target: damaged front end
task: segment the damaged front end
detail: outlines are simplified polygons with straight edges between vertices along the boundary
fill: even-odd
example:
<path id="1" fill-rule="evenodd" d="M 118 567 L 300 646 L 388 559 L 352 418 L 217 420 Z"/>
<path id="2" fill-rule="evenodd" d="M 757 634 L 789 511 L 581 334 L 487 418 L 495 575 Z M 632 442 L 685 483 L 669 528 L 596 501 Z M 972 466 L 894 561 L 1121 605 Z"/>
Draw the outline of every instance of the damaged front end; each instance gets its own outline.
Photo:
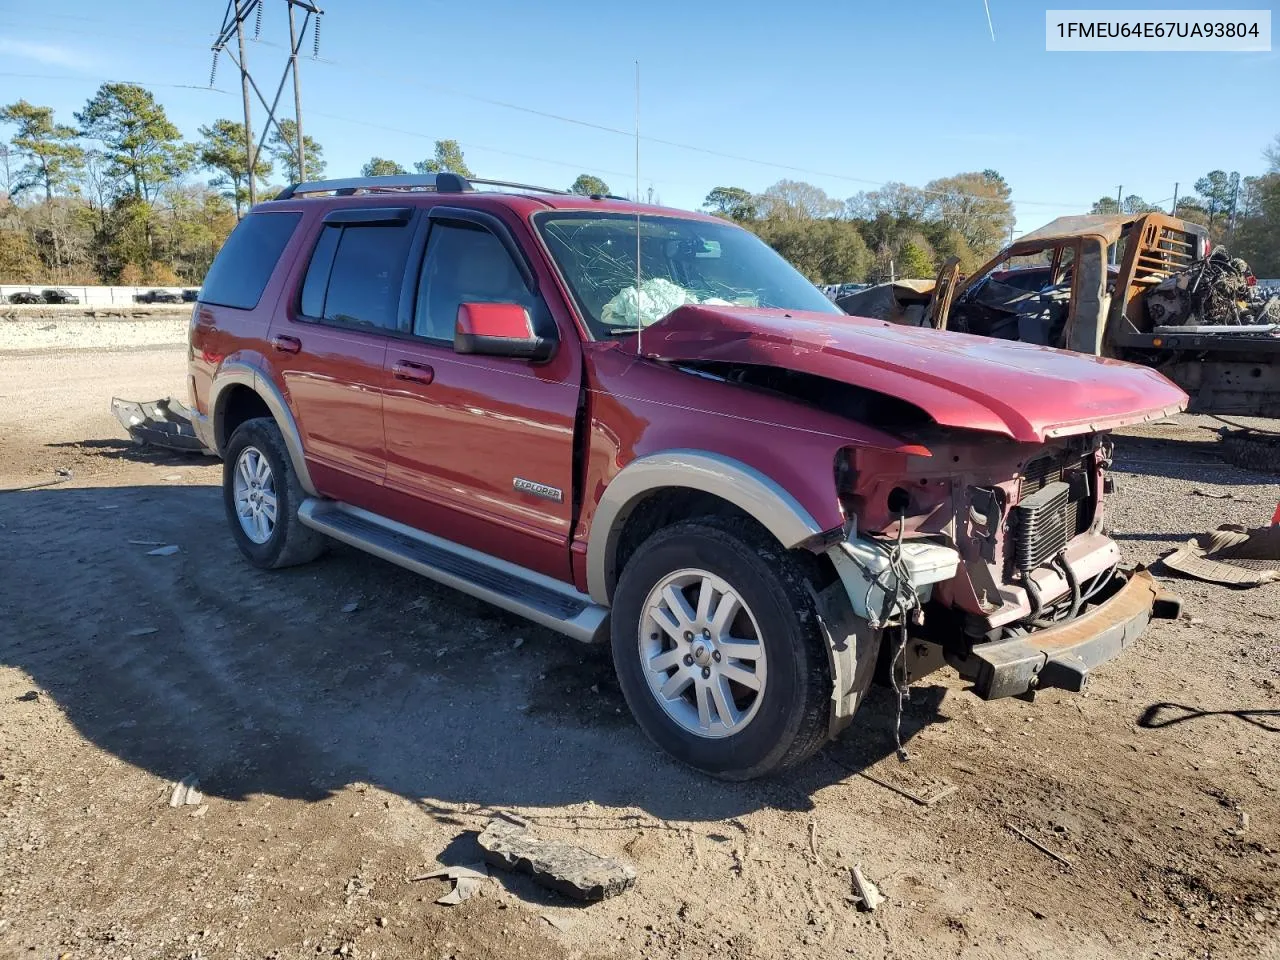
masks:
<path id="1" fill-rule="evenodd" d="M 1079 688 L 1089 669 L 1111 657 L 1155 615 L 1168 615 L 1177 603 L 1139 589 L 1145 581 L 1120 567 L 1120 549 L 1103 531 L 1110 430 L 1176 413 L 1186 407 L 1187 395 L 1153 370 L 1068 351 L 846 317 L 702 305 L 682 306 L 645 330 L 642 353 L 688 372 L 802 405 L 883 432 L 833 450 L 834 489 L 845 524 L 809 547 L 824 551 L 840 578 L 818 598 L 827 624 L 835 678 L 833 731 L 851 717 L 863 672 L 883 637 L 896 640 L 895 659 L 908 680 L 947 662 L 974 681 L 980 696 L 1026 695 L 1047 684 Z"/>
<path id="2" fill-rule="evenodd" d="M 1053 444 L 1025 444 L 989 437 L 937 438 L 927 444 L 933 456 L 901 458 L 863 449 L 846 451 L 836 469 L 846 516 L 859 518 L 828 551 L 857 615 L 902 642 L 898 668 L 907 683 L 950 663 L 984 699 L 1029 695 L 1046 687 L 1082 690 L 1091 669 L 1111 659 L 1143 631 L 1152 617 L 1176 617 L 1180 605 L 1143 570 L 1124 570 L 1117 545 L 1103 531 L 1104 495 L 1108 488 L 1109 445 L 1101 434 L 1090 434 Z"/>

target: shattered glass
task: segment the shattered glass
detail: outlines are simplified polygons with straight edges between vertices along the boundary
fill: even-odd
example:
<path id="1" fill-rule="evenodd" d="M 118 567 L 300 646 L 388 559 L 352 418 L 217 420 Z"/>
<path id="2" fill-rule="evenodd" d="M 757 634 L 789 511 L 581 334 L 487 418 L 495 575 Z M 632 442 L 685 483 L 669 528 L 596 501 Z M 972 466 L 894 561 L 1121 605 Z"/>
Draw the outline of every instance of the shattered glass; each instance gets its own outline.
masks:
<path id="1" fill-rule="evenodd" d="M 727 222 L 690 218 L 550 210 L 533 218 L 594 337 L 615 335 L 653 324 L 680 306 L 692 304 L 770 308 L 840 315 L 841 311 L 813 284 L 754 235 Z"/>

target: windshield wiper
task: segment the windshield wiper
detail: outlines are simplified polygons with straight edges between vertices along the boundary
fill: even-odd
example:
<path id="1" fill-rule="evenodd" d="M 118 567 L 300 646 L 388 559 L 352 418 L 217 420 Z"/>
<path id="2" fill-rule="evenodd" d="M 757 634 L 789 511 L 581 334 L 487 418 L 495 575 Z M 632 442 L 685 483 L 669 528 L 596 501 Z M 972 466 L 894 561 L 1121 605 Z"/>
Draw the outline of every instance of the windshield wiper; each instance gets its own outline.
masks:
<path id="1" fill-rule="evenodd" d="M 604 332 L 609 336 L 620 336 L 638 333 L 644 328 L 636 327 L 625 328 L 621 327 L 610 327 Z"/>

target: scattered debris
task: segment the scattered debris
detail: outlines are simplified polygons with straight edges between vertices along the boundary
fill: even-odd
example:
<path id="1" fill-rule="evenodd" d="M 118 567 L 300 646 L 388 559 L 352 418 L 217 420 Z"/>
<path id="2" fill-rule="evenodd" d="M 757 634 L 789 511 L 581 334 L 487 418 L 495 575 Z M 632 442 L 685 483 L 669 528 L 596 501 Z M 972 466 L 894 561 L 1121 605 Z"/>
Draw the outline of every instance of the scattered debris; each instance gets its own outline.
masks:
<path id="1" fill-rule="evenodd" d="M 55 470 L 56 475 L 62 478 L 67 479 L 72 478 L 73 474 L 72 469 L 60 467 Z"/>
<path id="2" fill-rule="evenodd" d="M 499 868 L 530 874 L 537 883 L 577 900 L 596 901 L 621 894 L 634 885 L 637 875 L 634 867 L 620 860 L 603 857 L 576 845 L 540 839 L 525 827 L 503 818 L 495 818 L 490 820 L 478 840 L 488 863 Z"/>
<path id="3" fill-rule="evenodd" d="M 894 784 L 888 782 L 866 771 L 858 771 L 859 775 L 882 787 L 900 795 L 919 805 L 928 807 L 933 805 L 957 791 L 958 787 L 953 784 L 948 784 L 931 797 L 922 797 Z M 986 728 L 985 732 L 991 733 L 990 728 Z"/>
<path id="4" fill-rule="evenodd" d="M 127 544 L 139 546 L 159 546 L 163 545 L 163 541 L 139 540 L 131 540 L 127 540 Z"/>
<path id="5" fill-rule="evenodd" d="M 146 552 L 148 556 L 170 556 L 177 553 L 180 548 L 176 545 L 166 545 Z"/>
<path id="6" fill-rule="evenodd" d="M 1243 810 L 1237 810 L 1238 822 L 1238 826 L 1227 828 L 1226 833 L 1234 837 L 1240 837 L 1246 834 L 1250 825 L 1250 816 L 1248 812 Z"/>
<path id="7" fill-rule="evenodd" d="M 40 697 L 39 691 L 33 689 L 15 698 L 17 702 L 37 702 Z"/>
<path id="8" fill-rule="evenodd" d="M 1026 841 L 1040 851 L 1069 869 L 1073 868 L 1072 862 L 1043 844 L 1027 833 L 1010 823 L 1004 825 L 1011 831 Z"/>
<path id="9" fill-rule="evenodd" d="M 132 629 L 126 632 L 126 637 L 139 637 L 154 634 L 158 632 L 158 628 L 153 626 L 149 626 L 145 627 L 140 627 Z"/>
<path id="10" fill-rule="evenodd" d="M 161 478 L 163 481 L 170 482 L 179 481 L 183 479 L 183 475 L 179 473 L 172 474 L 166 475 Z"/>
<path id="11" fill-rule="evenodd" d="M 1196 488 L 1191 491 L 1192 495 L 1216 499 L 1237 499 L 1233 493 L 1229 492 L 1220 492 L 1207 490 L 1199 488 Z"/>
<path id="12" fill-rule="evenodd" d="M 354 613 L 359 609 L 359 605 L 358 601 L 352 601 L 343 605 L 341 609 L 342 613 L 347 614 Z"/>
<path id="13" fill-rule="evenodd" d="M 208 814 L 209 808 L 208 804 L 201 804 L 198 808 L 190 813 L 190 817 L 195 818 L 201 818 Z"/>
<path id="14" fill-rule="evenodd" d="M 516 637 L 513 643 L 513 649 L 519 649 L 523 645 L 525 641 L 523 637 Z"/>
<path id="15" fill-rule="evenodd" d="M 188 776 L 175 785 L 169 801 L 169 807 L 176 808 L 185 805 L 197 806 L 203 803 L 203 795 L 196 789 L 199 781 L 194 774 Z"/>
<path id="16" fill-rule="evenodd" d="M 1249 297 L 1248 264 L 1240 258 L 1232 258 L 1223 246 L 1216 246 L 1209 255 L 1166 277 L 1147 294 L 1145 300 L 1146 312 L 1154 324 L 1159 326 L 1272 324 L 1280 322 L 1280 304 L 1275 297 L 1255 300 Z"/>
<path id="17" fill-rule="evenodd" d="M 568 932 L 573 928 L 574 924 L 569 918 L 559 917 L 553 914 L 548 913 L 544 913 L 540 916 L 551 926 L 561 932 Z"/>
<path id="18" fill-rule="evenodd" d="M 1182 574 L 1196 579 L 1238 587 L 1249 587 L 1280 580 L 1280 527 L 1261 528 L 1249 531 L 1238 525 L 1223 525 L 1215 531 L 1201 534 L 1173 553 L 1162 558 L 1165 566 Z"/>
<path id="19" fill-rule="evenodd" d="M 438 904 L 451 906 L 459 904 L 471 898 L 489 878 L 485 865 L 481 863 L 467 866 L 454 866 L 413 877 L 412 882 L 438 878 L 450 880 L 455 884 L 450 891 L 435 901 Z"/>
<path id="20" fill-rule="evenodd" d="M 135 443 L 144 446 L 148 445 L 181 452 L 204 453 L 205 449 L 195 432 L 188 410 L 179 401 L 169 398 L 146 402 L 135 402 L 112 398 L 111 403 L 112 412 L 129 433 Z"/>
<path id="21" fill-rule="evenodd" d="M 816 864 L 822 866 L 823 862 L 817 846 L 817 826 L 816 821 L 810 820 L 808 826 L 808 832 L 809 850 Z"/>
<path id="22" fill-rule="evenodd" d="M 852 868 L 852 878 L 855 891 L 859 900 L 858 909 L 867 912 L 873 912 L 880 904 L 885 899 L 874 883 L 867 879 L 862 872 L 860 866 L 856 864 Z"/>

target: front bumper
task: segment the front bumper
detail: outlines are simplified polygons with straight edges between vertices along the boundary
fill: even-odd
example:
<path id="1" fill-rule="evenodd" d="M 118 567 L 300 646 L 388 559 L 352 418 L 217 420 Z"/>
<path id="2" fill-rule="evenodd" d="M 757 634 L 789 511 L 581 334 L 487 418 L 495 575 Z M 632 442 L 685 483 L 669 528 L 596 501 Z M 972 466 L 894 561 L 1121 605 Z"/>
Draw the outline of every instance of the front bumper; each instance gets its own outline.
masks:
<path id="1" fill-rule="evenodd" d="M 1176 596 L 1163 590 L 1146 569 L 1137 569 L 1104 603 L 1066 623 L 1022 636 L 975 645 L 958 669 L 974 681 L 974 691 L 986 700 L 1029 694 L 1039 689 L 1055 687 L 1075 691 L 1083 690 L 1091 669 L 1112 659 L 1144 632 L 1151 619 L 1172 619 L 1178 617 L 1182 603 Z M 1125 573 L 1116 574 L 1123 581 Z"/>

